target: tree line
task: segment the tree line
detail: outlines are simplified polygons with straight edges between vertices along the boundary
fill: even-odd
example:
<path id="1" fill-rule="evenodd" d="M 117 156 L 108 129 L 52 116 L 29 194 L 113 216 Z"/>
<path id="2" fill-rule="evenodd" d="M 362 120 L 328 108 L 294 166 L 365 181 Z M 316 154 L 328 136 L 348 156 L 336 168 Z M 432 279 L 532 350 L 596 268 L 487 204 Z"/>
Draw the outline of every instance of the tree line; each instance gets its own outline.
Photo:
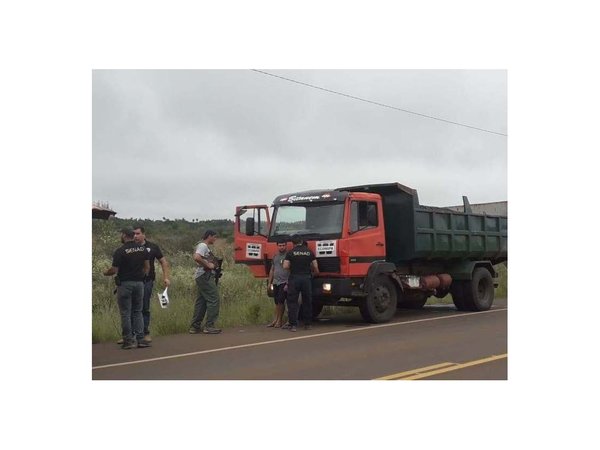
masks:
<path id="1" fill-rule="evenodd" d="M 130 218 L 126 219 L 114 217 L 108 220 L 92 219 L 92 240 L 93 254 L 98 255 L 102 254 L 106 256 L 111 255 L 119 243 L 120 236 L 119 231 L 123 228 L 141 224 L 145 229 L 148 240 L 158 243 L 163 251 L 171 254 L 181 252 L 192 252 L 196 243 L 201 240 L 204 230 L 211 229 L 217 232 L 220 238 L 224 239 L 229 243 L 233 242 L 234 221 L 227 219 L 189 221 L 185 219 L 167 219 L 159 220 Z"/>

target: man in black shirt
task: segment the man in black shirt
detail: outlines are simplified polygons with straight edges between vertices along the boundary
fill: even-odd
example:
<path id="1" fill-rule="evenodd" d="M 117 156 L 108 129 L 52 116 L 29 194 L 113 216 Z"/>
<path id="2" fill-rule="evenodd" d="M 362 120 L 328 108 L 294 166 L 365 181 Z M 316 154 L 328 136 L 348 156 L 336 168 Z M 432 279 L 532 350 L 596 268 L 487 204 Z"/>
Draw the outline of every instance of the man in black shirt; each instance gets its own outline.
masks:
<path id="1" fill-rule="evenodd" d="M 158 245 L 150 241 L 146 240 L 145 230 L 143 226 L 135 225 L 133 229 L 134 231 L 134 239 L 136 243 L 145 247 L 150 264 L 150 271 L 144 282 L 144 290 L 142 314 L 144 322 L 144 339 L 150 342 L 151 338 L 149 329 L 150 319 L 150 305 L 154 282 L 156 277 L 155 266 L 155 259 L 158 260 L 161 266 L 163 277 L 163 287 L 170 287 L 169 272 L 169 267 L 167 261 Z"/>
<path id="2" fill-rule="evenodd" d="M 123 341 L 122 348 L 127 349 L 138 347 L 150 347 L 150 343 L 144 340 L 143 327 L 142 306 L 143 298 L 143 282 L 150 269 L 147 253 L 144 247 L 135 243 L 133 230 L 124 228 L 121 232 L 121 240 L 123 245 L 114 252 L 112 266 L 103 273 L 107 276 L 118 275 L 117 288 L 118 305 L 120 311 Z"/>
<path id="3" fill-rule="evenodd" d="M 300 292 L 302 295 L 302 299 L 305 329 L 311 329 L 312 313 L 312 289 L 311 282 L 312 274 L 318 274 L 319 270 L 316 258 L 312 252 L 303 242 L 302 238 L 298 235 L 293 235 L 292 240 L 294 248 L 287 253 L 283 263 L 283 268 L 290 271 L 288 283 L 288 294 L 287 299 L 289 323 L 281 327 L 294 332 L 296 331 L 298 316 L 298 299 Z"/>

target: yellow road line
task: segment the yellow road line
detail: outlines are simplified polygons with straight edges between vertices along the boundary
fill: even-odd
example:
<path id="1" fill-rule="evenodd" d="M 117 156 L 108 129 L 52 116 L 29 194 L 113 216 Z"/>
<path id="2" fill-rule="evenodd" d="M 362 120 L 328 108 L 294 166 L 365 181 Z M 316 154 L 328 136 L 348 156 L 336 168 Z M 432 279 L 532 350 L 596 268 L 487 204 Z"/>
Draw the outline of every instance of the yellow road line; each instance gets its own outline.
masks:
<path id="1" fill-rule="evenodd" d="M 394 379 L 411 380 L 420 379 L 429 377 L 440 374 L 490 362 L 502 359 L 507 358 L 507 354 L 503 354 L 501 355 L 495 355 L 485 358 L 464 363 L 442 363 L 438 365 L 430 366 L 387 376 L 377 379 L 382 380 L 386 379 L 389 380 Z"/>
<path id="2" fill-rule="evenodd" d="M 399 379 L 404 377 L 434 370 L 443 367 L 454 365 L 455 363 L 446 362 L 434 365 L 402 372 L 382 377 L 376 380 L 390 380 Z"/>

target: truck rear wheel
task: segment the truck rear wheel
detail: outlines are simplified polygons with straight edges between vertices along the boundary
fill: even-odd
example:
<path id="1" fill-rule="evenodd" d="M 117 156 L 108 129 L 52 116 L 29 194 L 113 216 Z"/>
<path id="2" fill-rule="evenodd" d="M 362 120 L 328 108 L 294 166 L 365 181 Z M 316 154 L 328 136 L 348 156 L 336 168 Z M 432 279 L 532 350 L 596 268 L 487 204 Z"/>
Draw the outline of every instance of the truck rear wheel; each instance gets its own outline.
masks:
<path id="1" fill-rule="evenodd" d="M 458 311 L 463 311 L 467 310 L 464 299 L 464 285 L 470 285 L 470 281 L 453 281 L 450 290 L 453 302 Z"/>
<path id="2" fill-rule="evenodd" d="M 472 280 L 469 282 L 465 282 L 463 289 L 463 298 L 464 304 L 467 310 L 476 311 L 482 311 L 489 310 L 492 305 L 494 298 L 494 289 L 492 276 L 487 269 L 481 267 L 474 269 Z"/>
<path id="3" fill-rule="evenodd" d="M 367 297 L 364 300 L 359 307 L 361 315 L 365 321 L 373 323 L 380 323 L 389 321 L 395 314 L 397 306 L 397 294 L 395 285 L 388 276 L 381 274 L 375 277 Z"/>

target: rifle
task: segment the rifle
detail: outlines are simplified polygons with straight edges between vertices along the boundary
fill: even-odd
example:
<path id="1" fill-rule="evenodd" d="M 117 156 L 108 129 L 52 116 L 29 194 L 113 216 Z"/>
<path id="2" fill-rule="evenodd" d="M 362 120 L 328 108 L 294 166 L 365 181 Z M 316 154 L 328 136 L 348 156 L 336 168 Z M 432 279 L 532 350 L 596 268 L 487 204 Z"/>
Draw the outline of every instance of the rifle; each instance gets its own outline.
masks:
<path id="1" fill-rule="evenodd" d="M 216 262 L 214 263 L 215 265 L 214 274 L 215 272 L 215 282 L 218 286 L 219 279 L 222 277 L 223 273 L 222 265 L 223 261 L 223 258 L 215 258 Z"/>
<path id="2" fill-rule="evenodd" d="M 215 277 L 215 282 L 218 286 L 219 279 L 222 277 L 223 273 L 222 265 L 223 261 L 223 258 L 218 258 L 214 256 L 211 251 L 211 253 L 206 258 L 209 262 L 213 263 L 215 267 L 212 271 L 214 273 Z"/>

